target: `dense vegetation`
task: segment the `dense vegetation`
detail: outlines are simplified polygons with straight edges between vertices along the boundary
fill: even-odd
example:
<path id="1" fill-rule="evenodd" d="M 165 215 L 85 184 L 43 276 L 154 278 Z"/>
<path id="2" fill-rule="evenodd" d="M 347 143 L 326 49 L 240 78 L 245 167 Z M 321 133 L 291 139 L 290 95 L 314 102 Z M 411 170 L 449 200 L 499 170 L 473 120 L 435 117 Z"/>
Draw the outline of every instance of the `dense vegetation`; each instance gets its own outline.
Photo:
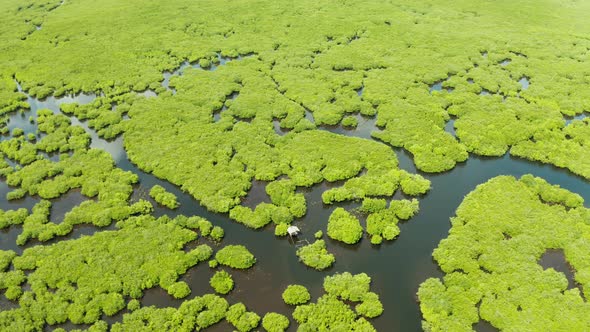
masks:
<path id="1" fill-rule="evenodd" d="M 309 292 L 304 286 L 300 285 L 289 285 L 285 290 L 282 295 L 283 299 L 286 304 L 294 305 L 298 305 L 306 303 L 311 299 Z"/>
<path id="2" fill-rule="evenodd" d="M 227 246 L 214 253 L 212 247 L 224 237 L 224 230 L 199 217 L 153 218 L 153 205 L 138 194 L 138 175 L 115 166 L 125 164 L 97 146 L 86 127 L 105 139 L 123 140 L 127 156 L 138 168 L 181 188 L 210 211 L 223 213 L 247 227 L 260 230 L 271 223 L 276 236 L 284 236 L 289 225 L 308 214 L 307 188 L 324 186 L 322 203 L 337 206 L 330 218 L 314 226 L 316 242 L 296 250 L 301 262 L 320 271 L 331 267 L 336 259 L 326 248 L 322 230 L 331 238 L 349 244 L 358 243 L 365 231 L 374 245 L 399 237 L 398 221 L 412 218 L 419 210 L 419 199 L 430 190 L 430 180 L 400 169 L 393 147 L 409 152 L 418 171 L 436 173 L 451 170 L 472 155 L 496 157 L 506 154 L 553 165 L 590 180 L 590 119 L 568 121 L 590 111 L 588 1 L 454 1 L 450 3 L 432 1 L 274 1 L 271 5 L 250 1 L 175 1 L 3 0 L 0 5 L 0 176 L 6 187 L 6 210 L 0 210 L 0 229 L 16 236 L 16 252 L 0 249 L 0 289 L 10 306 L 0 313 L 0 330 L 38 330 L 65 322 L 86 324 L 92 332 L 110 330 L 105 318 L 127 310 L 122 321 L 111 326 L 114 331 L 203 329 L 225 318 L 240 332 L 258 328 L 261 316 L 211 293 L 182 302 L 179 308 L 141 307 L 143 291 L 159 286 L 175 299 L 187 298 L 192 291 L 180 276 L 203 259 L 214 269 L 218 264 L 239 269 L 251 268 L 257 259 L 242 245 Z M 433 254 L 446 276 L 426 281 L 418 291 L 427 330 L 468 330 L 481 319 L 501 329 L 587 330 L 588 307 L 582 295 L 589 287 L 587 211 L 579 197 L 530 177 L 494 179 L 471 194 L 457 212 L 450 235 Z M 383 312 L 377 295 L 369 291 L 363 276 L 328 279 L 327 294 L 295 311 L 301 329 L 373 330 L 366 320 Z M 575 270 L 579 288 L 567 289 L 559 272 L 540 269 L 536 261 L 546 249 L 562 248 Z M 149 194 L 157 203 L 173 209 L 179 206 L 176 196 L 155 184 Z M 232 277 L 220 269 L 209 282 L 220 295 L 233 289 Z M 290 322 L 277 314 L 269 314 L 261 321 L 265 329 L 284 330 Z M 265 201 L 252 207 L 244 203 L 253 192 L 253 181 L 264 183 Z M 370 140 L 354 129 L 370 118 L 375 123 Z M 82 202 L 70 205 L 62 218 L 55 208 L 79 194 Z M 95 234 L 71 240 L 64 238 L 85 225 Z M 337 205 L 354 201 L 360 208 L 348 211 Z M 73 102 L 72 96 L 82 93 L 90 100 Z M 343 284 L 357 295 L 347 293 L 333 284 Z M 353 312 L 348 301 L 358 303 Z"/>
<path id="3" fill-rule="evenodd" d="M 184 218 L 171 219 L 164 217 L 157 219 L 150 216 L 128 218 L 118 223 L 119 230 L 102 232 L 75 240 L 63 241 L 47 246 L 37 246 L 27 249 L 19 256 L 9 253 L 2 254 L 6 266 L 11 260 L 14 269 L 0 273 L 1 285 L 9 299 L 19 300 L 19 308 L 0 312 L 0 330 L 41 330 L 45 324 L 54 325 L 68 321 L 78 324 L 91 324 L 100 319 L 102 314 L 112 316 L 124 308 L 127 300 L 141 298 L 145 289 L 160 286 L 175 298 L 185 298 L 190 292 L 188 285 L 176 279 L 191 267 L 209 258 L 214 250 L 203 243 L 187 253 L 182 249 L 185 244 L 196 239 L 198 233 L 181 225 Z M 29 287 L 23 288 L 25 282 Z"/>
<path id="4" fill-rule="evenodd" d="M 318 239 L 313 243 L 303 246 L 297 249 L 296 253 L 302 263 L 310 267 L 314 268 L 318 270 L 323 270 L 333 265 L 335 261 L 334 255 L 328 252 L 326 248 L 325 241 Z"/>
<path id="5" fill-rule="evenodd" d="M 357 218 L 342 208 L 336 208 L 330 216 L 327 228 L 327 234 L 330 238 L 341 241 L 348 244 L 353 244 L 357 242 L 361 239 L 363 232 L 362 226 Z"/>
<path id="6" fill-rule="evenodd" d="M 424 319 L 424 329 L 428 331 L 472 331 L 472 325 L 481 320 L 487 321 L 500 330 L 557 331 L 582 331 L 590 329 L 590 306 L 586 301 L 590 287 L 590 245 L 588 239 L 590 210 L 583 206 L 583 200 L 580 196 L 529 175 L 525 175 L 519 180 L 506 176 L 497 177 L 479 186 L 467 196 L 456 212 L 448 238 L 442 240 L 433 255 L 439 266 L 446 274 L 443 279 L 430 278 L 421 285 L 418 294 Z M 551 268 L 545 269 L 538 264 L 539 257 L 548 249 L 562 249 L 575 274 L 576 287 L 568 289 L 568 282 L 564 274 Z"/>
<path id="7" fill-rule="evenodd" d="M 221 271 L 217 271 L 210 280 L 210 285 L 217 293 L 222 294 L 228 294 L 232 290 L 234 286 L 234 282 L 230 274 L 223 270 Z"/>
<path id="8" fill-rule="evenodd" d="M 226 314 L 226 320 L 232 324 L 238 331 L 243 332 L 247 332 L 252 330 L 258 326 L 260 321 L 260 316 L 253 312 L 248 312 L 246 306 L 242 303 L 238 303 L 230 306 Z"/>
<path id="9" fill-rule="evenodd" d="M 177 197 L 173 194 L 166 191 L 161 185 L 156 185 L 151 188 L 149 193 L 152 198 L 158 203 L 171 209 L 176 209 L 179 205 L 177 201 Z"/>
<path id="10" fill-rule="evenodd" d="M 345 272 L 345 273 L 328 276 L 324 279 L 324 289 L 327 293 L 321 296 L 316 303 L 297 306 L 293 313 L 293 317 L 300 325 L 298 330 L 305 331 L 330 331 L 334 330 L 349 331 L 376 331 L 373 327 L 365 318 L 373 318 L 381 315 L 383 308 L 381 303 L 377 294 L 370 292 L 370 286 L 371 278 L 363 273 L 355 275 Z M 357 303 L 353 311 L 349 306 L 349 303 Z"/>
<path id="11" fill-rule="evenodd" d="M 217 323 L 225 318 L 229 305 L 225 299 L 212 294 L 208 294 L 203 296 L 194 298 L 183 302 L 178 309 L 174 308 L 168 308 L 144 307 L 124 315 L 123 322 L 114 324 L 111 331 L 116 332 L 155 331 L 188 331 L 201 330 Z"/>
<path id="12" fill-rule="evenodd" d="M 247 269 L 254 265 L 256 261 L 255 257 L 242 245 L 228 245 L 223 248 L 216 253 L 215 258 L 218 263 L 232 268 L 239 269 Z"/>
<path id="13" fill-rule="evenodd" d="M 0 212 L 0 228 L 22 224 L 22 231 L 17 240 L 17 244 L 22 245 L 33 239 L 47 242 L 55 237 L 68 235 L 77 224 L 92 224 L 98 227 L 104 227 L 133 215 L 149 214 L 152 210 L 152 206 L 148 201 L 142 200 L 132 203 L 130 199 L 134 185 L 138 180 L 137 175 L 117 168 L 110 153 L 97 149 L 89 149 L 90 137 L 81 126 L 72 126 L 69 118 L 62 114 L 55 114 L 49 110 L 38 110 L 36 120 L 39 132 L 44 134 L 35 144 L 28 142 L 22 137 L 13 137 L 0 142 L 0 153 L 7 158 L 19 164 L 13 167 L 7 165 L 0 174 L 6 177 L 6 183 L 13 188 L 7 195 L 7 200 L 16 200 L 29 196 L 37 196 L 43 199 L 29 212 L 22 209 L 15 211 Z M 88 199 L 66 213 L 63 220 L 51 220 L 50 215 L 53 200 L 73 191 L 77 190 Z M 58 160 L 47 159 L 41 153 L 60 153 Z"/>
<path id="14" fill-rule="evenodd" d="M 263 317 L 262 321 L 262 325 L 265 330 L 269 332 L 283 332 L 289 327 L 290 323 L 289 319 L 283 315 L 277 313 L 269 312 Z"/>
<path id="15" fill-rule="evenodd" d="M 519 156 L 554 164 L 589 177 L 585 143 L 570 137 L 562 115 L 572 116 L 588 110 L 588 93 L 584 91 L 588 42 L 583 36 L 589 29 L 581 23 L 589 6 L 582 1 L 563 6 L 548 4 L 538 7 L 535 2 L 474 5 L 464 0 L 446 6 L 435 2 L 393 4 L 370 1 L 346 5 L 335 3 L 310 4 L 306 2 L 254 8 L 247 2 L 220 6 L 214 1 L 195 6 L 185 0 L 119 8 L 110 0 L 91 7 L 87 1 L 71 4 L 55 0 L 23 7 L 13 0 L 2 3 L 6 29 L 1 31 L 0 113 L 28 108 L 22 93 L 18 93 L 14 77 L 25 91 L 38 98 L 80 91 L 104 93 L 92 104 L 66 108 L 69 113 L 93 122 L 89 125 L 107 138 L 125 131 L 131 158 L 143 168 L 182 186 L 211 209 L 228 212 L 246 192 L 251 178 L 271 180 L 282 174 L 291 175 L 278 142 L 293 140 L 301 131 L 325 125 L 355 126 L 352 114 L 377 115 L 380 129 L 373 136 L 411 152 L 419 169 L 431 172 L 445 171 L 466 160 L 469 152 L 485 155 L 500 155 L 513 146 Z M 200 64 L 201 69 L 189 70 L 181 77 L 173 77 L 167 86 L 161 86 L 162 72 L 178 68 L 183 61 Z M 451 116 L 456 117 L 457 138 L 443 130 Z M 271 129 L 274 120 L 284 129 L 293 129 L 283 139 Z M 217 67 L 219 53 L 226 57 L 248 56 Z M 115 9 L 120 15 L 107 26 L 99 19 L 109 15 Z M 251 12 L 256 19 L 242 23 L 234 14 Z M 135 98 L 133 92 L 155 91 L 155 98 Z M 88 17 L 83 29 L 77 29 L 77 17 Z M 572 154 L 560 154 L 556 147 L 565 145 Z M 226 105 L 218 122 L 211 115 Z M 206 173 L 216 175 L 211 181 L 198 180 Z M 544 38 L 529 39 L 530 32 L 540 32 Z M 131 108 L 132 121 L 125 121 L 123 115 Z M 166 41 L 153 37 L 166 30 Z M 525 88 L 518 82 L 524 77 L 531 83 Z M 445 89 L 428 91 L 435 82 Z M 502 15 L 518 15 L 508 23 Z M 578 121 L 577 127 L 588 128 L 587 122 Z M 211 146 L 218 146 L 225 152 L 217 154 Z M 225 179 L 231 190 L 219 187 Z M 176 22 L 170 26 L 168 16 L 175 16 Z M 328 141 L 321 146 L 334 148 Z M 179 17 L 177 6 L 184 8 Z M 159 13 L 155 19 L 147 13 Z M 97 50 L 109 49 L 106 55 Z"/>

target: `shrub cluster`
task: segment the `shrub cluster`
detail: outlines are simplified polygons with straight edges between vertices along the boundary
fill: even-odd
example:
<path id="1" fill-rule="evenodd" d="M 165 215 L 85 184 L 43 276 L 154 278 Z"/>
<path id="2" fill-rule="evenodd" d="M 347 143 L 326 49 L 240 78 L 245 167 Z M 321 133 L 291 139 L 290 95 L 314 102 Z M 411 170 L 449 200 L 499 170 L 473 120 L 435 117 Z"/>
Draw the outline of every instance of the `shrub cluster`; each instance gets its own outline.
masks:
<path id="1" fill-rule="evenodd" d="M 590 263 L 587 258 L 590 252 L 586 235 L 590 230 L 590 226 L 587 222 L 590 211 L 583 206 L 583 200 L 580 196 L 529 175 L 524 175 L 520 180 L 507 176 L 496 177 L 479 186 L 466 197 L 457 210 L 448 237 L 440 242 L 432 255 L 446 276 L 442 279 L 431 278 L 422 283 L 418 292 L 425 328 L 431 330 L 467 330 L 480 320 L 487 321 L 500 330 L 510 329 L 521 330 L 561 330 L 582 331 L 590 328 L 587 318 L 590 313 L 590 306 L 584 299 L 590 286 L 590 280 L 585 273 L 590 267 Z M 549 248 L 561 248 L 573 269 L 576 282 L 580 287 L 568 288 L 568 282 L 564 274 L 551 268 L 543 269 L 538 262 L 542 254 Z"/>
<path id="2" fill-rule="evenodd" d="M 326 250 L 326 246 L 324 240 L 316 240 L 314 243 L 304 246 L 298 249 L 296 253 L 302 263 L 317 270 L 323 270 L 329 267 L 334 263 L 335 259 L 334 255 L 330 253 Z"/>
<path id="3" fill-rule="evenodd" d="M 278 313 L 270 312 L 263 317 L 262 322 L 262 326 L 266 331 L 271 332 L 283 332 L 289 327 L 290 323 L 289 319 L 283 315 Z"/>
<path id="4" fill-rule="evenodd" d="M 165 190 L 166 189 L 159 185 L 154 185 L 150 190 L 149 195 L 158 203 L 171 209 L 176 209 L 179 205 L 177 201 L 177 197 L 173 194 Z"/>
<path id="5" fill-rule="evenodd" d="M 339 329 L 350 331 L 375 331 L 374 327 L 366 320 L 381 315 L 384 309 L 377 294 L 370 291 L 370 286 L 371 278 L 363 273 L 355 275 L 346 272 L 341 274 L 336 274 L 326 277 L 323 284 L 326 294 L 320 297 L 317 302 L 298 306 L 293 313 L 293 317 L 299 324 L 299 330 L 313 330 L 320 326 L 326 330 Z M 356 303 L 354 310 L 349 307 L 348 303 Z"/>
<path id="6" fill-rule="evenodd" d="M 348 244 L 353 244 L 358 242 L 362 238 L 363 230 L 358 219 L 343 208 L 336 208 L 330 216 L 329 219 L 327 229 L 327 233 L 330 238 L 341 241 Z"/>
<path id="7" fill-rule="evenodd" d="M 189 268 L 210 258 L 213 250 L 208 245 L 200 245 L 188 252 L 182 249 L 187 243 L 196 239 L 196 233 L 178 225 L 175 220 L 164 217 L 157 219 L 151 216 L 140 216 L 127 219 L 118 223 L 119 230 L 98 232 L 94 235 L 43 246 L 36 246 L 25 249 L 22 255 L 16 257 L 11 252 L 1 252 L 0 261 L 5 269 L 11 259 L 14 270 L 0 273 L 0 288 L 6 289 L 6 296 L 23 304 L 15 309 L 0 312 L 0 330 L 20 330 L 19 326 L 39 326 L 60 324 L 67 321 L 77 324 L 91 324 L 97 322 L 102 315 L 113 316 L 125 307 L 127 298 L 140 299 L 145 289 L 160 286 L 175 298 L 185 298 L 191 291 L 186 283 L 178 280 Z M 25 289 L 20 288 L 25 279 L 30 286 Z M 133 312 L 145 312 L 143 308 Z"/>
<path id="8" fill-rule="evenodd" d="M 295 305 L 303 304 L 308 302 L 311 297 L 308 290 L 304 286 L 300 285 L 289 285 L 282 294 L 283 299 L 286 304 Z"/>
<path id="9" fill-rule="evenodd" d="M 220 264 L 233 268 L 238 269 L 247 269 L 254 265 L 256 261 L 256 259 L 244 246 L 240 245 L 227 245 L 216 253 L 215 258 Z"/>
<path id="10" fill-rule="evenodd" d="M 234 286 L 234 282 L 230 274 L 225 271 L 217 271 L 210 280 L 210 285 L 217 293 L 222 294 L 228 294 L 232 290 Z"/>

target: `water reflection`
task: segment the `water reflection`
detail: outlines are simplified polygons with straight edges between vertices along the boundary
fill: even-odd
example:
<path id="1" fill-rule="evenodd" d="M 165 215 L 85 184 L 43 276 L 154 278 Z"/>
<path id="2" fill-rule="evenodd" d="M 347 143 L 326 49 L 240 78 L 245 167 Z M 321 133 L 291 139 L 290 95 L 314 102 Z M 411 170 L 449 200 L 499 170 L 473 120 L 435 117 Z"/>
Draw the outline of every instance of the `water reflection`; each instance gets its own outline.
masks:
<path id="1" fill-rule="evenodd" d="M 570 125 L 574 120 L 577 120 L 582 121 L 588 117 L 588 113 L 584 112 L 573 117 L 565 117 L 565 123 L 566 125 Z"/>
<path id="2" fill-rule="evenodd" d="M 440 81 L 435 83 L 429 86 L 429 92 L 438 91 L 442 91 L 442 81 Z"/>
<path id="3" fill-rule="evenodd" d="M 446 81 L 446 80 L 443 81 L 439 81 L 434 83 L 429 86 L 429 92 L 431 93 L 435 91 L 443 91 L 443 82 Z M 446 87 L 444 90 L 445 90 L 449 93 L 455 90 L 451 87 Z"/>
<path id="4" fill-rule="evenodd" d="M 358 96 L 362 98 L 362 97 L 364 90 L 364 86 L 363 86 L 357 90 L 356 91 Z"/>
<path id="5" fill-rule="evenodd" d="M 524 90 L 528 89 L 528 88 L 530 84 L 529 79 L 525 76 L 524 76 L 518 81 L 521 86 L 521 89 Z"/>
<path id="6" fill-rule="evenodd" d="M 446 124 L 444 130 L 454 136 L 456 136 L 455 127 L 454 128 L 455 119 L 450 119 Z"/>
<path id="7" fill-rule="evenodd" d="M 152 90 L 149 89 L 145 91 L 140 94 L 144 96 L 144 97 L 149 98 L 157 97 L 158 96 L 156 92 Z"/>

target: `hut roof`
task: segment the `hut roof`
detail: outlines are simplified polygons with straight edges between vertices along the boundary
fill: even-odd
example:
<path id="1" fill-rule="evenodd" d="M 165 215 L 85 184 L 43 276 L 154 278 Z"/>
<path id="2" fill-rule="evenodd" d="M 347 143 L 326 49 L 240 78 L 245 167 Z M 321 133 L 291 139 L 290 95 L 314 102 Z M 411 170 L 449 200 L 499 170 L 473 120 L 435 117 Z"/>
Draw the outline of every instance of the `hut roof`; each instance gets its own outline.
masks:
<path id="1" fill-rule="evenodd" d="M 300 233 L 300 229 L 298 227 L 294 226 L 289 226 L 287 230 L 287 231 L 291 236 L 298 235 Z"/>

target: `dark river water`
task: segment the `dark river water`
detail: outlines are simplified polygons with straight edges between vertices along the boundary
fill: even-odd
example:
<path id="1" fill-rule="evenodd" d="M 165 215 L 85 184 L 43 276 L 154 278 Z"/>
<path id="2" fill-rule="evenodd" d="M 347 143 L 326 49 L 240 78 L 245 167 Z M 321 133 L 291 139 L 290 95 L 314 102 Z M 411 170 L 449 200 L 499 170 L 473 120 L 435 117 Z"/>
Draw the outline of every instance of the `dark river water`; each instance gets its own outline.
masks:
<path id="1" fill-rule="evenodd" d="M 336 264 L 325 272 L 318 272 L 298 262 L 295 246 L 285 238 L 275 238 L 272 226 L 255 231 L 232 221 L 225 215 L 208 212 L 197 201 L 174 186 L 140 170 L 128 160 L 122 145 L 122 138 L 108 142 L 99 138 L 86 125 L 73 118 L 73 123 L 83 125 L 92 136 L 92 147 L 104 149 L 112 155 L 118 167 L 134 172 L 141 179 L 131 199 L 147 198 L 148 190 L 157 183 L 179 197 L 180 207 L 173 211 L 155 205 L 154 215 L 199 215 L 224 228 L 226 235 L 221 245 L 244 244 L 258 259 L 253 269 L 245 271 L 231 271 L 237 287 L 226 297 L 231 304 L 240 301 L 261 315 L 269 311 L 279 312 L 291 317 L 292 307 L 283 304 L 281 294 L 287 285 L 295 283 L 307 286 L 314 300 L 321 295 L 323 278 L 336 272 L 367 273 L 372 277 L 372 290 L 380 295 L 385 310 L 383 315 L 371 321 L 379 331 L 421 331 L 421 317 L 416 295 L 420 283 L 430 277 L 442 277 L 441 273 L 430 255 L 441 239 L 445 238 L 450 228 L 450 218 L 465 196 L 478 185 L 498 175 L 513 175 L 517 177 L 530 173 L 583 196 L 586 201 L 590 200 L 590 187 L 588 182 L 564 170 L 551 166 L 534 163 L 506 155 L 500 158 L 481 158 L 474 156 L 451 171 L 436 175 L 420 173 L 432 181 L 432 190 L 420 200 L 420 211 L 413 219 L 400 223 L 401 235 L 396 239 L 374 247 L 366 237 L 357 245 L 345 245 L 325 237 L 329 249 L 336 257 Z M 312 242 L 314 232 L 321 229 L 325 232 L 328 217 L 333 209 L 339 206 L 350 208 L 358 207 L 358 202 L 325 206 L 321 200 L 321 192 L 336 184 L 323 183 L 304 190 L 308 205 L 308 215 L 294 223 L 303 231 L 302 237 Z M 27 119 L 41 108 L 48 108 L 59 113 L 59 103 L 75 101 L 88 102 L 94 99 L 93 95 L 82 95 L 75 98 L 37 100 L 30 98 L 31 111 L 13 115 L 9 124 L 10 128 L 19 127 L 34 133 L 37 127 Z M 182 278 L 192 289 L 191 297 L 213 292 L 208 283 L 214 271 L 205 263 L 192 268 Z M 86 198 L 76 191 L 72 191 L 54 202 L 51 219 L 57 222 L 69 210 Z M 159 287 L 146 291 L 141 304 L 160 307 L 179 306 L 182 300 L 175 300 Z M 319 128 L 346 135 L 370 138 L 370 132 L 375 130 L 374 119 L 358 116 L 359 126 L 355 131 L 337 127 Z M 31 196 L 15 202 L 7 202 L 4 197 L 10 189 L 3 180 L 0 184 L 0 209 L 14 209 L 20 207 L 32 207 L 39 199 Z M 20 232 L 20 227 L 12 227 L 0 233 L 0 248 L 22 252 L 23 248 L 15 245 L 15 238 Z M 245 204 L 252 206 L 267 199 L 263 182 L 255 182 Z M 416 173 L 410 154 L 395 148 L 401 168 Z M 71 235 L 50 242 L 79 237 L 102 230 L 92 226 L 78 226 Z M 232 329 L 223 321 L 210 329 L 214 331 L 226 331 Z M 551 266 L 566 266 L 558 258 L 548 257 Z M 121 314 L 104 319 L 111 323 L 122 320 Z M 15 306 L 3 300 L 0 304 L 4 309 Z M 69 329 L 74 325 L 66 324 L 61 327 Z M 40 244 L 33 242 L 24 247 Z M 394 198 L 404 198 L 398 193 Z M 291 331 L 296 330 L 292 321 Z"/>

